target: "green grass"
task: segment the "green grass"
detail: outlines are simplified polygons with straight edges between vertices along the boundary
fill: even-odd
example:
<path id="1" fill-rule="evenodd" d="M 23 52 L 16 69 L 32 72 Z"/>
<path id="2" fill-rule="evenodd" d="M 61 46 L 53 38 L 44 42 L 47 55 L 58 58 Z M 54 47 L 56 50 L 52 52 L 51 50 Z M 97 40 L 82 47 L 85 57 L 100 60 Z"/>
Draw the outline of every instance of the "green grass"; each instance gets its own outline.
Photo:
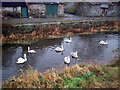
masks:
<path id="1" fill-rule="evenodd" d="M 85 72 L 83 76 L 76 77 L 72 79 L 70 78 L 64 79 L 65 87 L 68 88 L 82 88 L 88 85 L 89 84 L 94 82 L 95 77 L 94 73 L 90 72 L 86 72 L 86 74 Z"/>

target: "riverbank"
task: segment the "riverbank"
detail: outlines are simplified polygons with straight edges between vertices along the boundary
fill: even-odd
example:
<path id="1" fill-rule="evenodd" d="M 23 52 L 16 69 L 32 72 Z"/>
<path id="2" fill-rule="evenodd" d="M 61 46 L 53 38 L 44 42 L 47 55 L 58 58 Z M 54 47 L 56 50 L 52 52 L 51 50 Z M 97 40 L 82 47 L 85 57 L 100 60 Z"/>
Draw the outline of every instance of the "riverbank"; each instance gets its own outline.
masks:
<path id="1" fill-rule="evenodd" d="M 117 33 L 120 29 L 120 20 L 84 20 L 80 21 L 75 21 L 71 22 L 73 21 L 67 22 L 54 22 L 46 23 L 30 24 L 19 24 L 15 25 L 9 24 L 5 24 L 3 23 L 2 29 L 3 27 L 2 33 L 3 31 L 3 36 L 1 37 L 0 42 L 3 44 L 30 44 L 35 42 L 39 40 L 39 39 L 52 38 L 57 38 L 65 36 L 69 36 L 81 34 L 90 34 L 95 32 L 108 31 L 117 31 Z"/>
<path id="2" fill-rule="evenodd" d="M 8 80 L 2 84 L 3 88 L 120 88 L 120 84 L 119 80 L 120 76 L 119 74 L 120 64 L 120 55 L 116 56 L 110 65 L 101 66 L 97 65 L 78 65 L 78 64 L 73 66 L 67 67 L 66 67 L 60 72 L 56 72 L 58 71 L 54 70 L 55 69 L 49 70 L 43 73 L 39 73 L 38 71 L 34 70 L 29 66 L 26 68 L 30 67 L 28 68 L 30 69 L 20 70 L 19 69 L 20 75 L 19 77 L 13 77 Z"/>

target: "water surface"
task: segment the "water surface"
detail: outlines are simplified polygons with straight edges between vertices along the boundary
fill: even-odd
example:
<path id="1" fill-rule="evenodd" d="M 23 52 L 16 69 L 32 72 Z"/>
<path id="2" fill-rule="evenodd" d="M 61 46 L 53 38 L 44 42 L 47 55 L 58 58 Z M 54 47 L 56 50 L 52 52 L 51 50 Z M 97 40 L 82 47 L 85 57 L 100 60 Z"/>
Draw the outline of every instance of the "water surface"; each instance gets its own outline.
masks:
<path id="1" fill-rule="evenodd" d="M 66 39 L 68 39 L 68 37 L 53 39 L 45 39 L 30 45 L 5 45 L 2 47 L 3 57 L 2 55 L 3 75 L 3 80 L 5 80 L 9 78 L 10 76 L 17 75 L 17 71 L 20 69 L 24 69 L 27 65 L 31 65 L 35 70 L 36 68 L 39 72 L 43 72 L 47 70 L 48 69 L 54 68 L 59 70 L 59 69 L 63 68 L 64 65 L 65 67 L 64 61 L 64 57 L 69 55 L 70 57 L 71 58 L 71 62 L 70 65 L 73 65 L 77 63 L 82 64 L 98 64 L 102 65 L 110 63 L 113 57 L 116 53 L 113 53 L 112 51 L 118 48 L 118 34 L 95 33 L 97 34 L 85 35 L 79 35 L 71 37 L 72 39 L 72 43 L 67 43 L 63 41 Z M 23 64 L 16 64 L 18 58 L 23 56 L 24 52 L 25 54 L 26 52 L 28 61 Z M 70 53 L 73 51 L 77 51 L 76 50 L 78 51 L 78 55 L 79 61 L 76 62 L 76 60 L 70 56 Z M 64 46 L 64 50 L 63 53 L 59 53 L 54 50 L 57 47 L 61 47 L 62 44 Z M 31 54 L 27 53 L 27 47 L 30 46 L 30 48 L 36 50 L 37 53 L 35 54 Z M 100 45 L 99 42 L 101 40 L 107 40 L 108 44 L 109 45 Z"/>

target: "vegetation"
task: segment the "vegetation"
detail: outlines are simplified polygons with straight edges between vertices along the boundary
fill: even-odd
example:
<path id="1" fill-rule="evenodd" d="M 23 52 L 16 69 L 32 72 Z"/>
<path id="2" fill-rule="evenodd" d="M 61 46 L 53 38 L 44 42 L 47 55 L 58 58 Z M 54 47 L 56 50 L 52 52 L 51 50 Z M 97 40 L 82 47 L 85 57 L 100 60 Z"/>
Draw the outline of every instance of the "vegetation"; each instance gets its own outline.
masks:
<path id="1" fill-rule="evenodd" d="M 115 56 L 115 57 L 111 64 L 109 65 L 112 66 L 116 67 L 116 66 L 120 67 L 120 55 L 117 56 Z M 117 51 L 118 51 L 118 50 L 117 49 Z"/>
<path id="2" fill-rule="evenodd" d="M 4 18 L 20 18 L 20 13 L 17 11 L 11 12 L 13 11 L 2 11 L 2 14 Z"/>
<path id="3" fill-rule="evenodd" d="M 66 6 L 69 4 L 65 3 L 62 5 Z"/>
<path id="4" fill-rule="evenodd" d="M 3 28 L 2 33 L 3 34 L 0 38 L 0 43 L 2 42 L 4 44 L 8 43 L 11 44 L 30 44 L 35 42 L 42 38 L 42 39 L 47 38 L 56 38 L 65 36 L 69 36 L 81 34 L 91 34 L 95 32 L 110 32 L 108 31 L 113 32 L 119 32 L 119 29 L 120 25 L 118 25 L 119 23 L 119 21 L 117 21 L 109 25 L 108 24 L 104 25 L 97 26 L 96 23 L 94 27 L 94 24 L 89 25 L 89 23 L 84 25 L 83 25 L 79 23 L 75 24 L 76 23 L 71 24 L 61 25 L 56 25 L 56 24 L 54 25 L 36 26 L 34 29 L 32 25 L 31 27 L 29 26 L 15 27 L 10 24 L 3 24 Z M 82 27 L 79 26 L 81 25 Z M 115 25 L 112 25 L 113 24 Z"/>
<path id="5" fill-rule="evenodd" d="M 35 70 L 34 70 L 29 66 L 31 69 L 22 70 L 18 71 L 20 72 L 20 76 L 18 77 L 13 77 L 3 83 L 2 87 L 5 88 L 120 88 L 120 83 L 119 78 L 120 78 L 119 74 L 120 64 L 120 55 L 118 55 L 110 65 L 103 66 L 95 65 L 97 66 L 89 65 L 76 65 L 69 67 L 65 67 L 61 72 L 57 72 L 57 71 L 53 69 L 51 70 L 47 70 L 46 72 L 42 73 L 40 73 Z"/>

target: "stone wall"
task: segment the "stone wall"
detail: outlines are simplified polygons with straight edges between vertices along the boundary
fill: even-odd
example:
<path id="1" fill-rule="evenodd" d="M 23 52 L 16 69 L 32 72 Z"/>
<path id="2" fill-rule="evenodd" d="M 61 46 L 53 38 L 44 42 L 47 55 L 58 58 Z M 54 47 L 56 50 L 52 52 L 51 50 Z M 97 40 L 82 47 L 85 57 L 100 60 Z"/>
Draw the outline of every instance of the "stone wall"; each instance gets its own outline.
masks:
<path id="1" fill-rule="evenodd" d="M 80 4 L 79 2 L 79 7 L 77 11 L 77 15 L 84 16 L 101 16 L 102 14 L 101 4 L 93 4 L 95 5 L 88 3 L 90 2 L 81 2 Z M 105 10 L 107 10 L 107 12 L 106 16 L 120 16 L 120 11 L 119 13 L 120 7 L 119 3 L 118 5 L 114 4 L 116 5 L 109 5 L 109 8 Z"/>
<path id="2" fill-rule="evenodd" d="M 27 4 L 29 17 L 38 17 L 36 18 L 40 17 L 45 16 L 46 8 L 47 7 L 43 4 Z"/>

